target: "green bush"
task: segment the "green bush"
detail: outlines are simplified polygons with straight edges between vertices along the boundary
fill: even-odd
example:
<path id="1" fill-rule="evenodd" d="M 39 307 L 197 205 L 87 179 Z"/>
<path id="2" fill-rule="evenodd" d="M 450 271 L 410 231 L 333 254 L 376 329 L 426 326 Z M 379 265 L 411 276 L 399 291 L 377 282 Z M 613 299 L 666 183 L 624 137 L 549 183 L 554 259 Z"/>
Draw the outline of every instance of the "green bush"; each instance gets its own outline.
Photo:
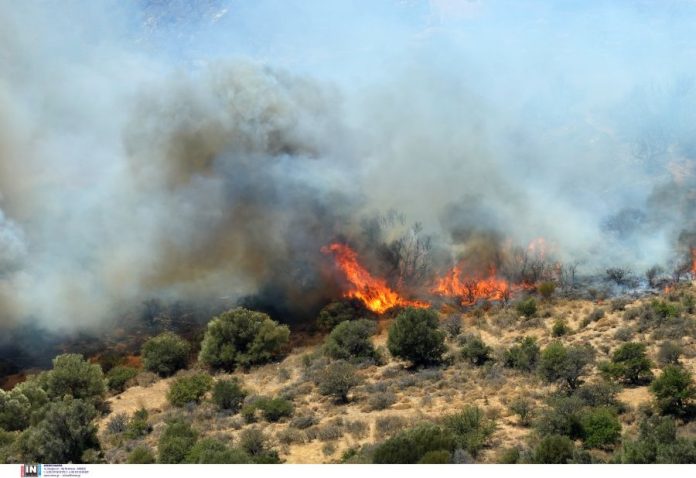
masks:
<path id="1" fill-rule="evenodd" d="M 156 463 L 155 457 L 151 449 L 148 446 L 142 445 L 137 447 L 128 455 L 127 462 L 129 464 L 152 464 Z"/>
<path id="2" fill-rule="evenodd" d="M 264 313 L 251 311 L 243 308 L 237 308 L 224 313 L 209 322 L 201 346 L 199 360 L 214 369 L 234 370 L 238 365 L 246 369 L 252 365 L 267 362 L 278 357 L 288 342 L 290 332 L 288 326 L 280 325 Z"/>
<path id="3" fill-rule="evenodd" d="M 209 391 L 212 385 L 212 379 L 208 374 L 202 373 L 197 373 L 192 375 L 176 378 L 171 384 L 167 396 L 170 403 L 175 406 L 180 407 L 192 402 L 199 402 L 205 393 Z"/>
<path id="4" fill-rule="evenodd" d="M 18 440 L 18 444 L 22 458 L 24 462 L 54 463 L 82 463 L 83 454 L 90 449 L 98 449 L 97 429 L 93 422 L 98 413 L 90 400 L 76 399 L 66 397 L 48 404 L 42 419 L 35 425 L 25 430 Z"/>
<path id="5" fill-rule="evenodd" d="M 678 304 L 675 304 L 664 301 L 653 300 L 651 306 L 655 314 L 658 318 L 663 320 L 665 319 L 677 317 L 680 313 L 680 309 Z"/>
<path id="6" fill-rule="evenodd" d="M 138 439 L 146 436 L 152 431 L 152 427 L 149 423 L 149 413 L 145 408 L 141 408 L 136 411 L 128 422 L 126 429 L 126 437 L 133 439 Z"/>
<path id="7" fill-rule="evenodd" d="M 454 450 L 456 442 L 452 433 L 434 424 L 423 424 L 402 432 L 378 445 L 374 451 L 373 460 L 374 464 L 414 464 L 419 462 L 428 452 L 445 450 L 450 452 Z"/>
<path id="8" fill-rule="evenodd" d="M 160 437 L 158 445 L 159 457 L 159 463 L 166 464 L 171 464 L 184 463 L 187 455 L 193 447 L 196 441 L 198 436 L 197 432 L 192 429 L 190 425 L 181 420 L 177 419 L 169 422 Z"/>
<path id="9" fill-rule="evenodd" d="M 533 414 L 533 404 L 530 400 L 523 398 L 518 398 L 510 403 L 509 408 L 512 412 L 518 416 L 520 425 L 525 426 L 530 426 Z"/>
<path id="10" fill-rule="evenodd" d="M 487 346 L 483 340 L 479 336 L 473 335 L 468 335 L 463 340 L 461 351 L 462 358 L 468 361 L 475 366 L 480 366 L 491 360 L 491 355 L 492 351 L 491 347 Z"/>
<path id="11" fill-rule="evenodd" d="M 650 388 L 651 392 L 655 395 L 658 407 L 661 413 L 679 416 L 685 415 L 691 407 L 693 399 L 696 398 L 696 389 L 690 372 L 682 367 L 677 365 L 668 365 L 663 372 L 652 384 Z"/>
<path id="12" fill-rule="evenodd" d="M 563 319 L 557 319 L 554 323 L 552 327 L 552 337 L 561 337 L 566 335 L 570 332 L 570 328 L 568 327 L 567 322 Z"/>
<path id="13" fill-rule="evenodd" d="M 537 288 L 540 295 L 547 301 L 553 294 L 556 288 L 555 282 L 549 281 L 545 281 L 540 284 Z"/>
<path id="14" fill-rule="evenodd" d="M 418 464 L 452 464 L 452 453 L 446 450 L 428 451 L 418 462 Z"/>
<path id="15" fill-rule="evenodd" d="M 497 457 L 496 462 L 498 464 L 516 464 L 520 463 L 521 459 L 521 455 L 520 450 L 516 447 L 512 447 L 501 450 Z"/>
<path id="16" fill-rule="evenodd" d="M 124 391 L 127 382 L 135 377 L 138 373 L 137 369 L 131 367 L 121 366 L 117 366 L 110 369 L 106 376 L 107 385 L 109 389 L 115 392 L 120 392 Z"/>
<path id="17" fill-rule="evenodd" d="M 436 313 L 432 310 L 416 308 L 407 308 L 397 316 L 390 328 L 387 343 L 388 350 L 393 356 L 409 361 L 415 366 L 436 364 L 441 362 L 445 351 L 444 334 L 438 327 L 438 318 Z"/>
<path id="18" fill-rule="evenodd" d="M 378 356 L 370 338 L 376 331 L 376 323 L 365 319 L 354 321 L 345 321 L 338 324 L 331 332 L 327 338 L 324 347 L 325 354 L 334 360 L 354 360 L 358 361 L 371 360 L 375 360 Z"/>
<path id="19" fill-rule="evenodd" d="M 536 301 L 532 298 L 527 298 L 529 299 L 519 301 L 515 307 L 518 313 L 519 314 L 526 317 L 532 317 L 536 314 L 537 310 L 537 306 Z"/>
<path id="20" fill-rule="evenodd" d="M 639 437 L 635 440 L 626 440 L 623 445 L 623 449 L 620 457 L 621 463 L 647 464 L 658 463 L 668 464 L 687 463 L 696 463 L 696 441 L 692 439 L 677 438 L 677 431 L 675 421 L 670 417 L 651 416 L 641 420 L 639 427 Z"/>
<path id="21" fill-rule="evenodd" d="M 592 448 L 607 448 L 617 443 L 621 436 L 621 426 L 615 411 L 607 406 L 586 410 L 581 416 L 581 423 L 584 442 L 587 447 Z"/>
<path id="22" fill-rule="evenodd" d="M 181 369 L 186 368 L 190 349 L 190 345 L 187 341 L 175 334 L 170 332 L 165 332 L 148 340 L 143 346 L 141 350 L 142 361 L 145 369 L 163 376 L 169 376 Z"/>
<path id="23" fill-rule="evenodd" d="M 575 447 L 572 441 L 568 437 L 559 435 L 551 435 L 543 438 L 534 449 L 532 455 L 532 462 L 538 464 L 566 464 L 573 459 Z"/>
<path id="24" fill-rule="evenodd" d="M 283 418 L 292 416 L 294 409 L 292 402 L 279 397 L 270 399 L 266 398 L 258 400 L 255 405 L 262 413 L 265 420 L 269 422 L 276 422 Z"/>
<path id="25" fill-rule="evenodd" d="M 359 380 L 355 373 L 355 368 L 349 363 L 345 361 L 337 361 L 330 364 L 319 374 L 318 381 L 319 392 L 323 395 L 332 396 L 340 403 L 346 403 L 348 400 L 348 394 L 352 388 L 358 384 Z"/>
<path id="26" fill-rule="evenodd" d="M 456 443 L 456 447 L 463 449 L 475 457 L 478 453 L 487 443 L 490 437 L 496 429 L 495 423 L 491 420 L 487 419 L 480 408 L 473 406 L 468 406 L 458 413 L 444 416 L 442 422 L 446 430 L 450 431 L 454 437 Z"/>
<path id="27" fill-rule="evenodd" d="M 29 425 L 29 421 L 31 409 L 31 404 L 28 398 L 16 389 L 6 392 L 0 388 L 0 429 L 11 431 L 23 430 Z"/>
<path id="28" fill-rule="evenodd" d="M 54 399 L 69 395 L 77 399 L 91 400 L 95 405 L 100 405 L 103 400 L 106 390 L 103 374 L 99 365 L 90 363 L 83 359 L 82 355 L 74 354 L 64 354 L 56 357 L 53 361 L 53 369 L 40 375 L 37 379 L 49 398 Z"/>
<path id="29" fill-rule="evenodd" d="M 262 431 L 256 428 L 249 428 L 242 431 L 240 435 L 240 446 L 252 459 L 253 463 L 260 464 L 273 464 L 282 463 L 277 453 L 277 452 L 268 448 L 268 440 Z"/>
<path id="30" fill-rule="evenodd" d="M 546 347 L 541 354 L 538 366 L 538 371 L 542 378 L 548 382 L 562 382 L 573 391 L 581 382 L 581 378 L 588 366 L 594 360 L 594 350 L 589 346 L 573 346 L 566 348 L 561 342 L 553 342 Z"/>
<path id="31" fill-rule="evenodd" d="M 231 411 L 233 414 L 239 412 L 247 395 L 247 392 L 241 388 L 238 380 L 234 379 L 228 380 L 218 380 L 214 385 L 212 391 L 212 401 L 217 405 L 219 409 Z"/>
<path id="32" fill-rule="evenodd" d="M 646 347 L 643 343 L 629 342 L 620 346 L 612 355 L 611 362 L 605 362 L 600 365 L 600 370 L 609 377 L 632 385 L 642 384 L 652 380 L 653 374 L 651 370 L 652 364 L 647 357 L 645 351 Z"/>
<path id="33" fill-rule="evenodd" d="M 504 365 L 507 367 L 529 372 L 533 371 L 537 366 L 540 354 L 540 349 L 533 337 L 524 337 L 519 344 L 513 346 L 504 353 Z"/>
<path id="34" fill-rule="evenodd" d="M 224 442 L 211 438 L 203 438 L 196 443 L 189 451 L 186 456 L 185 462 L 192 464 L 247 464 L 252 463 L 252 458 L 243 450 L 228 447 Z"/>

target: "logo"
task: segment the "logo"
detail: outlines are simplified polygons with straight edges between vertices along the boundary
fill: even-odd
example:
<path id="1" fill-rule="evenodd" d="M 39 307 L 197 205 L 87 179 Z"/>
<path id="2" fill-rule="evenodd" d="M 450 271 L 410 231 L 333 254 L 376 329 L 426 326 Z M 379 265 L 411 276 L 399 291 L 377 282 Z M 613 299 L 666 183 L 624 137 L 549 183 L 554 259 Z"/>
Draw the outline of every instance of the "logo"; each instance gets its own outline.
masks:
<path id="1" fill-rule="evenodd" d="M 21 467 L 21 472 L 20 477 L 40 477 L 42 474 L 42 464 L 22 464 Z"/>

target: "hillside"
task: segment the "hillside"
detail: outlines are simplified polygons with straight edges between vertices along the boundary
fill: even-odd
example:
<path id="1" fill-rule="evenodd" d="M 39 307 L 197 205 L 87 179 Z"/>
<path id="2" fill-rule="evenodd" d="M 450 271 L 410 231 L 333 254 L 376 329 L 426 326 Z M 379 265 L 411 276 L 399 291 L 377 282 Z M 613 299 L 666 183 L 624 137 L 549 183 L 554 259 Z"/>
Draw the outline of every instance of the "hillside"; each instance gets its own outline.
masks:
<path id="1" fill-rule="evenodd" d="M 174 416 L 182 416 L 203 436 L 237 444 L 243 431 L 252 428 L 261 430 L 285 463 L 332 463 L 354 454 L 364 445 L 379 443 L 401 431 L 423 421 L 436 421 L 469 405 L 477 405 L 496 426 L 474 461 L 491 463 L 499 461 L 503 451 L 512 448 L 529 451 L 537 441 L 534 423 L 548 407 L 548 397 L 560 390 L 559 384 L 546 382 L 536 372 L 527 372 L 504 366 L 504 352 L 526 336 L 535 337 L 542 351 L 555 340 L 567 346 L 591 344 L 595 351 L 595 359 L 582 378 L 587 385 L 604 381 L 597 364 L 610 360 L 614 351 L 625 341 L 646 344 L 655 377 L 661 374 L 660 344 L 669 339 L 682 345 L 680 363 L 692 374 L 696 372 L 696 339 L 694 335 L 693 312 L 688 305 L 694 286 L 686 285 L 657 299 L 686 305 L 680 317 L 656 322 L 641 315 L 641 311 L 654 307 L 655 296 L 599 301 L 558 299 L 538 300 L 538 309 L 532 317 L 523 317 L 511 306 L 473 307 L 469 311 L 439 316 L 443 327 L 451 327 L 453 319 L 461 324 L 460 334 L 449 334 L 446 340 L 448 361 L 445 365 L 415 370 L 389 356 L 385 348 L 390 320 L 380 319 L 379 332 L 371 339 L 383 357 L 383 363 L 362 365 L 357 372 L 361 383 L 350 391 L 348 404 L 340 404 L 320 394 L 312 377 L 327 365 L 320 345 L 295 348 L 281 361 L 233 373 L 250 396 L 281 396 L 293 401 L 293 416 L 272 424 L 262 419 L 248 424 L 241 415 L 220 411 L 207 401 L 179 408 L 169 405 L 166 395 L 173 378 L 160 379 L 145 371 L 133 380 L 130 388 L 109 398 L 110 412 L 99 420 L 99 437 L 108 462 L 125 462 L 130 451 L 143 443 L 155 450 L 166 422 Z M 618 385 L 619 419 L 624 440 L 637 435 L 639 420 L 653 404 L 654 397 L 645 385 Z M 153 431 L 141 440 L 129 440 L 109 432 L 107 425 L 117 414 L 132 414 L 142 407 L 148 411 Z M 464 359 L 459 352 L 461 339 L 468 334 L 478 335 L 493 349 L 490 360 L 479 367 Z M 622 447 L 618 444 L 589 450 L 593 460 L 608 460 Z M 521 400 L 532 412 L 527 424 L 510 409 Z M 679 436 L 693 436 L 696 429 L 686 420 L 680 421 Z M 561 335 L 557 325 L 560 320 L 567 325 L 567 332 Z M 213 375 L 216 381 L 230 376 L 220 373 Z M 191 374 L 191 370 L 183 370 L 177 376 Z"/>

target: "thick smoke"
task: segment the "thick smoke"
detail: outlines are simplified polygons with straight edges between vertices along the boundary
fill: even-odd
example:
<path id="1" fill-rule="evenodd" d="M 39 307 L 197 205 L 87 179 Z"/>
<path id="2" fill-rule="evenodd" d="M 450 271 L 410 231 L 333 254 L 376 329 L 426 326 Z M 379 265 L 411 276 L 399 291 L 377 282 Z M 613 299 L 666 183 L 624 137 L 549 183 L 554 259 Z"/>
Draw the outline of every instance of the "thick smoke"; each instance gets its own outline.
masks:
<path id="1" fill-rule="evenodd" d="M 348 2 L 227 2 L 211 0 L 192 7 L 190 2 L 0 2 L 0 324 L 35 321 L 60 330 L 98 325 L 147 299 L 253 301 L 277 304 L 280 319 L 303 315 L 337 293 L 333 274 L 320 247 L 339 237 L 355 241 L 376 272 L 390 273 L 377 243 L 418 244 L 420 233 L 432 236 L 433 264 L 445 266 L 462 257 L 485 264 L 509 244 L 522 246 L 543 236 L 560 261 L 578 263 L 589 273 L 624 265 L 638 272 L 656 264 L 674 268 L 695 244 L 694 195 L 696 84 L 690 72 L 687 20 L 696 14 L 688 3 L 551 7 L 544 2 L 379 2 L 367 13 Z M 423 228 L 380 233 L 368 241 L 365 217 L 395 208 Z M 425 265 L 414 261 L 409 271 L 398 270 L 416 282 L 428 277 Z"/>

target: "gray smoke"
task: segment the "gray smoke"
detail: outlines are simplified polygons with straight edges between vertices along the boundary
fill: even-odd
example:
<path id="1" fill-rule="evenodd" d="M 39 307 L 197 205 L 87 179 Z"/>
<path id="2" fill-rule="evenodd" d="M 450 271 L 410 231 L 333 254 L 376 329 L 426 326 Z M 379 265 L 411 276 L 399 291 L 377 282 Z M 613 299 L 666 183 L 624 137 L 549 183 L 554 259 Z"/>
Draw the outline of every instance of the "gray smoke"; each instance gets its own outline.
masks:
<path id="1" fill-rule="evenodd" d="M 192 7 L 189 2 L 0 2 L 0 325 L 35 320 L 55 329 L 74 329 L 96 325 L 149 298 L 205 300 L 264 294 L 300 312 L 335 294 L 333 276 L 320 247 L 337 238 L 357 238 L 364 217 L 393 209 L 422 224 L 441 264 L 466 256 L 496 255 L 484 246 L 524 245 L 544 236 L 558 260 L 579 263 L 590 273 L 622 265 L 639 272 L 655 264 L 674 266 L 693 244 L 696 84 L 689 72 L 688 49 L 678 49 L 666 30 L 680 31 L 695 14 L 687 4 L 669 2 L 669 7 L 579 7 L 572 14 L 533 2 L 522 8 L 508 2 L 467 2 L 456 8 L 449 2 L 385 2 L 362 17 L 348 4 L 260 2 L 253 7 L 213 0 Z M 643 45 L 640 32 L 657 17 L 656 36 Z M 421 8 L 428 12 L 405 26 L 396 19 Z M 387 244 L 408 231 L 405 226 L 379 236 Z M 589 35 L 587 25 L 598 25 L 603 35 Z"/>

